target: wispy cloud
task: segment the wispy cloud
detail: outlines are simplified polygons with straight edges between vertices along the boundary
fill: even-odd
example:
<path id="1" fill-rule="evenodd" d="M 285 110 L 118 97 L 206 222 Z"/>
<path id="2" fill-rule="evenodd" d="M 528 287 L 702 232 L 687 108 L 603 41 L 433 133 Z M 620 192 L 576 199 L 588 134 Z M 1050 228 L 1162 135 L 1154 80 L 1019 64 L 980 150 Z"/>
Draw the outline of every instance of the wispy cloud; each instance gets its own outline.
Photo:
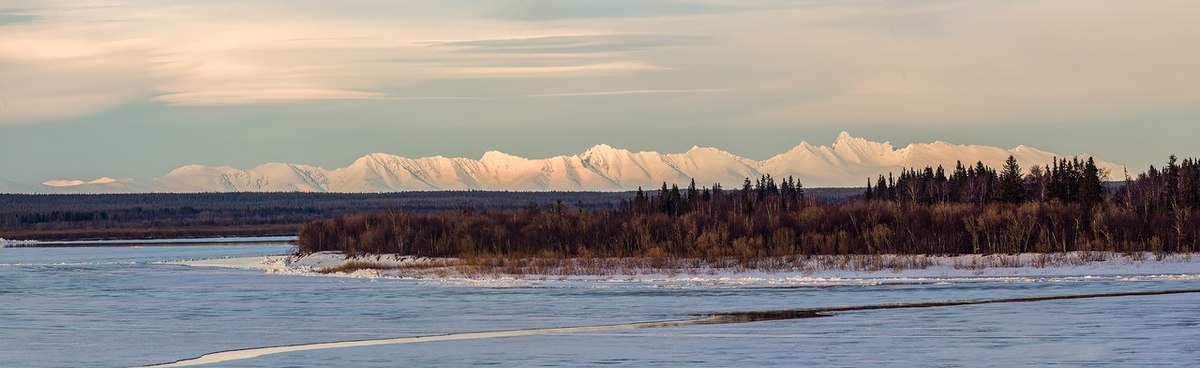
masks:
<path id="1" fill-rule="evenodd" d="M 382 100 L 405 101 L 483 101 L 493 99 L 486 97 L 456 96 L 398 96 L 375 92 L 335 90 L 310 90 L 294 88 L 276 90 L 262 89 L 236 90 L 220 90 L 160 95 L 152 99 L 174 105 L 211 106 L 247 104 L 278 104 L 301 103 L 319 100 Z"/>
<path id="2" fill-rule="evenodd" d="M 580 35 L 506 39 L 494 39 L 437 43 L 431 46 L 456 48 L 459 52 L 488 53 L 517 53 L 528 54 L 547 53 L 551 54 L 570 53 L 590 53 L 623 52 L 641 49 L 700 44 L 706 41 L 705 37 L 640 34 L 604 34 L 602 35 Z"/>
<path id="3" fill-rule="evenodd" d="M 602 91 L 580 92 L 556 93 L 538 94 L 526 95 L 526 97 L 577 97 L 600 96 L 640 95 L 663 94 L 681 94 L 704 93 L 711 93 L 733 91 L 729 89 L 642 89 L 640 90 L 624 90 Z"/>
<path id="4" fill-rule="evenodd" d="M 540 21 L 575 19 L 606 18 L 637 18 L 692 15 L 719 12 L 730 7 L 698 1 L 659 0 L 655 1 L 631 0 L 607 0 L 601 1 L 579 0 L 524 0 L 514 6 L 502 6 L 488 12 L 487 17 L 513 20 Z"/>
<path id="5" fill-rule="evenodd" d="M 575 65 L 547 66 L 523 66 L 519 67 L 503 66 L 486 66 L 457 68 L 451 70 L 451 74 L 461 76 L 487 77 L 492 78 L 517 77 L 535 77 L 597 75 L 607 75 L 642 71 L 661 70 L 668 68 L 637 62 L 612 62 L 606 63 Z"/>
<path id="6" fill-rule="evenodd" d="M 1200 35 L 1200 2 L 1189 0 L 888 1 L 870 0 L 526 0 L 472 1 L 450 0 L 361 1 L 273 0 L 0 0 L 0 172 L 33 180 L 112 172 L 100 167 L 124 166 L 124 173 L 218 157 L 245 163 L 271 159 L 355 156 L 363 149 L 475 154 L 482 147 L 534 152 L 590 144 L 596 139 L 650 149 L 709 142 L 765 154 L 763 143 L 846 128 L 907 134 L 955 134 L 968 141 L 975 132 L 1000 132 L 1006 144 L 1030 143 L 1026 137 L 1079 130 L 1081 139 L 1060 140 L 1073 149 L 1096 143 L 1157 160 L 1168 149 L 1185 153 L 1194 146 L 1183 143 L 1200 116 L 1200 48 L 1193 46 Z M 1144 123 L 1170 128 L 1175 137 L 1143 137 L 1131 144 L 1126 136 Z M 215 153 L 211 148 L 239 136 L 238 144 L 268 136 L 273 140 L 243 151 Z M 355 140 L 357 144 L 296 147 L 296 141 L 323 141 L 332 137 Z M 165 147 L 176 153 L 133 158 L 128 152 Z M 61 148 L 32 158 L 24 153 L 53 145 Z M 1007 129 L 1006 124 L 1040 124 L 1048 129 Z M 1157 141 L 1172 139 L 1176 146 L 1160 149 Z M 628 134 L 658 130 L 679 134 Z M 113 143 L 124 149 L 98 152 Z M 281 123 L 306 129 L 277 129 Z M 40 126 L 11 126 L 58 121 Z"/>
<path id="7" fill-rule="evenodd" d="M 432 15 L 411 18 L 339 13 L 322 14 L 298 12 L 269 2 L 245 3 L 166 4 L 132 1 L 97 7 L 51 1 L 29 11 L 38 15 L 20 16 L 21 23 L 0 28 L 0 92 L 0 98 L 7 103 L 0 122 L 36 122 L 86 114 L 142 98 L 174 105 L 206 106 L 296 103 L 329 100 L 476 100 L 468 94 L 417 96 L 394 94 L 395 87 L 430 80 L 476 78 L 562 78 L 608 76 L 668 69 L 627 55 L 627 51 L 684 42 L 684 38 L 609 35 L 601 28 L 555 26 L 511 28 L 511 22 Z M 7 15 L 0 20 L 9 23 L 19 19 Z"/>
<path id="8" fill-rule="evenodd" d="M 1184 64 L 1200 62 L 1200 49 L 1183 46 L 1200 33 L 1200 27 L 1179 14 L 1200 11 L 1200 3 L 1181 1 L 1131 4 L 1119 2 L 1049 1 L 1005 3 L 939 2 L 900 8 L 852 7 L 837 10 L 805 27 L 806 31 L 785 36 L 780 42 L 807 46 L 783 57 L 792 60 L 811 60 L 813 56 L 803 55 L 804 48 L 832 52 L 816 58 L 826 61 L 819 69 L 824 75 L 797 72 L 783 77 L 776 91 L 786 91 L 785 82 L 821 91 L 746 114 L 746 121 L 786 121 L 790 116 L 828 124 L 886 123 L 930 126 L 950 124 L 986 125 L 1038 121 L 1080 122 L 1122 116 L 1179 110 L 1200 102 L 1200 92 L 1182 80 L 1200 80 L 1200 75 Z"/>
<path id="9" fill-rule="evenodd" d="M 713 0 L 642 1 L 638 0 L 477 2 L 415 1 L 349 5 L 314 2 L 299 6 L 283 0 L 180 2 L 141 0 L 98 2 L 20 0 L 6 8 L 0 4 L 0 123 L 29 123 L 85 115 L 134 101 L 150 100 L 173 105 L 209 106 L 398 99 L 464 101 L 480 98 L 700 94 L 696 86 L 737 86 L 708 101 L 707 107 L 759 124 L 835 124 L 881 122 L 924 124 L 991 124 L 1019 119 L 1083 119 L 1196 106 L 1200 93 L 1195 87 L 1200 50 L 1191 46 L 1200 28 L 1188 15 L 1200 10 L 1200 2 L 1177 0 L 1142 3 L 1072 0 L 1009 2 L 746 1 L 735 4 Z M 563 78 L 575 92 L 537 94 L 562 89 Z"/>
<path id="10" fill-rule="evenodd" d="M 3 26 L 11 24 L 26 23 L 34 20 L 37 18 L 31 15 L 16 11 L 7 11 L 0 9 L 0 26 Z"/>
<path id="11" fill-rule="evenodd" d="M 36 21 L 0 26 L 0 124 L 19 124 L 64 118 L 97 112 L 153 94 L 153 87 L 136 42 L 125 42 L 97 39 L 83 27 L 48 27 Z"/>
<path id="12" fill-rule="evenodd" d="M 165 94 L 156 96 L 154 100 L 175 104 L 199 106 L 256 103 L 288 103 L 318 100 L 369 99 L 376 99 L 388 97 L 384 94 L 373 92 L 320 89 L 286 88 L 272 89 L 215 90 Z"/>

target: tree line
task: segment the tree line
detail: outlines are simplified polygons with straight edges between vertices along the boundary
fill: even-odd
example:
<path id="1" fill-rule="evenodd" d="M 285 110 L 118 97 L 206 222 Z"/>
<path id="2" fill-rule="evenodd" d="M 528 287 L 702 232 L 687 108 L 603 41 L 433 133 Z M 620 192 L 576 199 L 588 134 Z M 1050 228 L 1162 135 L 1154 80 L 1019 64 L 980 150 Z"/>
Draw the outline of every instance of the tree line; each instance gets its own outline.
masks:
<path id="1" fill-rule="evenodd" d="M 390 210 L 419 212 L 447 211 L 466 206 L 506 209 L 522 207 L 530 203 L 552 203 L 559 200 L 582 204 L 588 208 L 614 206 L 622 200 L 633 197 L 631 193 L 575 192 L 509 192 L 448 191 L 442 192 L 370 193 L 359 194 L 327 193 L 192 193 L 146 194 L 70 194 L 34 195 L 0 194 L 0 238 L 45 240 L 118 238 L 125 239 L 180 237 L 279 235 L 296 233 L 301 225 L 317 219 Z"/>
<path id="2" fill-rule="evenodd" d="M 969 167 L 958 164 L 949 175 L 941 168 L 905 169 L 898 178 L 880 176 L 858 197 L 837 203 L 812 199 L 797 178 L 778 179 L 768 176 L 745 180 L 740 188 L 726 189 L 718 184 L 698 188 L 694 182 L 682 188 L 664 183 L 660 190 L 642 191 L 612 207 L 587 208 L 560 201 L 511 209 L 466 208 L 430 213 L 395 211 L 332 218 L 309 223 L 300 229 L 298 246 L 301 253 L 335 250 L 349 254 L 390 253 L 442 257 L 675 257 L 714 260 L 806 255 L 869 254 L 974 254 L 1083 251 L 1150 252 L 1195 252 L 1200 233 L 1197 217 L 1200 206 L 1200 166 L 1195 158 L 1178 162 L 1173 156 L 1165 167 L 1129 177 L 1115 190 L 1106 189 L 1102 172 L 1092 159 L 1057 159 L 1050 165 L 1023 170 L 1011 156 L 999 171 L 979 163 Z"/>
<path id="3" fill-rule="evenodd" d="M 881 174 L 873 185 L 869 180 L 864 196 L 865 200 L 888 200 L 909 203 L 972 203 L 982 205 L 998 202 L 1011 203 L 1021 203 L 1031 201 L 1047 202 L 1053 200 L 1063 203 L 1083 204 L 1089 206 L 1102 202 L 1105 190 L 1103 180 L 1108 174 L 1099 169 L 1093 158 L 1054 159 L 1052 164 L 1044 166 L 1035 166 L 1024 174 L 1014 156 L 1009 156 L 999 171 L 978 162 L 974 165 L 965 167 L 960 160 L 951 173 L 947 174 L 942 166 L 926 167 L 922 170 L 904 169 L 897 180 L 890 175 L 885 179 Z"/>

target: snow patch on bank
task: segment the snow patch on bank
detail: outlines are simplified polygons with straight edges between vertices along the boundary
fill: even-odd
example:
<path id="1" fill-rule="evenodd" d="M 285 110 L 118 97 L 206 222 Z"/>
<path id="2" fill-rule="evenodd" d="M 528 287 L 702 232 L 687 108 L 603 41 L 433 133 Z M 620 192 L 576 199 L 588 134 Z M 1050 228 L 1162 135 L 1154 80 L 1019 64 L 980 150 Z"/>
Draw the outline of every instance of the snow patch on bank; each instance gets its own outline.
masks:
<path id="1" fill-rule="evenodd" d="M 14 240 L 10 239 L 0 238 L 0 248 L 21 246 L 35 244 L 35 241 L 23 240 Z"/>
<path id="2" fill-rule="evenodd" d="M 338 252 L 320 252 L 301 257 L 293 256 L 268 256 L 236 257 L 162 262 L 166 264 L 174 264 L 201 267 L 215 267 L 260 270 L 273 274 L 310 276 L 315 275 L 362 278 L 388 278 L 389 274 L 378 269 L 359 269 L 348 272 L 327 273 L 322 271 L 334 268 L 341 267 L 351 262 L 367 262 L 382 269 L 404 269 L 429 265 L 436 261 L 444 262 L 453 260 L 422 257 L 391 255 L 377 255 L 349 258 Z"/>
<path id="3" fill-rule="evenodd" d="M 220 267 L 259 270 L 272 274 L 402 280 L 441 285 L 475 287 L 608 287 L 645 286 L 675 288 L 706 287 L 806 287 L 998 282 L 1083 282 L 1106 281 L 1135 282 L 1158 281 L 1200 281 L 1200 254 L 1179 254 L 1157 257 L 1152 254 L 1134 254 L 1083 252 L 1056 254 L 932 256 L 869 256 L 884 264 L 900 259 L 916 265 L 908 268 L 893 267 L 864 270 L 861 264 L 843 263 L 838 267 L 836 256 L 812 257 L 797 262 L 801 267 L 766 271 L 757 269 L 702 267 L 683 269 L 665 269 L 637 268 L 611 271 L 604 274 L 511 274 L 484 270 L 457 264 L 457 260 L 396 255 L 376 255 L 348 258 L 338 252 L 322 252 L 301 257 L 293 256 L 246 257 L 168 262 L 174 264 L 204 267 Z"/>

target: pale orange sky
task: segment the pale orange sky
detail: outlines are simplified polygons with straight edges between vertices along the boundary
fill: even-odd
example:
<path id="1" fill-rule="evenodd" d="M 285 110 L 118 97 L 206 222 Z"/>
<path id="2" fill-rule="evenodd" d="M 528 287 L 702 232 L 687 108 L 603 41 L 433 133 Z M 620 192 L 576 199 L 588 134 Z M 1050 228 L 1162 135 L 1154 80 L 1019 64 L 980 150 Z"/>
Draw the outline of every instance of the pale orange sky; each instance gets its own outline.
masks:
<path id="1" fill-rule="evenodd" d="M 573 153 L 600 142 L 635 149 L 673 151 L 699 143 L 753 156 L 781 151 L 803 140 L 826 142 L 840 130 L 901 144 L 939 140 L 1010 147 L 1023 143 L 1054 151 L 1085 152 L 1140 168 L 1172 153 L 1195 156 L 1200 112 L 1200 22 L 1194 22 L 1200 3 L 1192 1 L 650 1 L 628 0 L 588 1 L 39 1 L 5 0 L 0 9 L 0 178 L 28 181 L 68 178 L 146 176 L 188 163 L 243 165 L 280 161 L 335 166 L 368 152 L 476 157 L 490 148 L 534 157 Z"/>

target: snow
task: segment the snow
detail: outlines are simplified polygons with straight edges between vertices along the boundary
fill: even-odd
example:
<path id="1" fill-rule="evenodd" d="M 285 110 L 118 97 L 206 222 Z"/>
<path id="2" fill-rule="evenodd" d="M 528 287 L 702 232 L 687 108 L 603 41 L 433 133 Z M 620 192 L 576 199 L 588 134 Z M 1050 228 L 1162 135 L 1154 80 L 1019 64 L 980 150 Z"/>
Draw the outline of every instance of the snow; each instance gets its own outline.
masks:
<path id="1" fill-rule="evenodd" d="M 951 144 L 946 142 L 916 143 L 898 149 L 888 142 L 874 142 L 842 131 L 831 146 L 815 146 L 803 141 L 792 149 L 763 161 L 756 161 L 714 148 L 694 146 L 684 153 L 634 152 L 600 143 L 579 154 L 536 159 L 525 158 L 490 150 L 478 159 L 435 156 L 414 159 L 383 153 L 372 153 L 356 160 L 348 166 L 330 170 L 308 165 L 269 163 L 246 170 L 225 166 L 188 165 L 176 169 L 161 177 L 145 180 L 103 178 L 87 182 L 79 180 L 52 180 L 37 186 L 25 186 L 0 179 L 0 192 L 43 193 L 198 192 L 275 192 L 286 191 L 321 192 L 385 192 L 419 190 L 564 190 L 611 191 L 658 187 L 662 182 L 684 184 L 694 178 L 702 187 L 718 183 L 734 187 L 746 179 L 768 174 L 780 178 L 794 175 L 807 187 L 837 187 L 860 186 L 870 178 L 904 169 L 941 165 L 951 170 L 959 159 L 966 165 L 979 161 L 997 168 L 1012 154 L 1024 168 L 1049 164 L 1056 157 L 1068 157 L 1024 146 L 1007 149 L 988 146 Z M 1111 173 L 1122 172 L 1122 166 L 1099 160 L 1098 166 Z"/>
<path id="2" fill-rule="evenodd" d="M 529 160 L 521 157 L 494 150 L 485 152 L 480 161 L 481 164 L 498 169 L 511 170 L 521 168 L 528 164 Z"/>
<path id="3" fill-rule="evenodd" d="M 41 183 L 46 186 L 59 187 L 63 187 L 76 186 L 86 183 L 81 180 L 51 180 Z"/>
<path id="4" fill-rule="evenodd" d="M 76 180 L 50 180 L 42 183 L 42 185 L 53 187 L 73 187 L 88 184 L 109 184 L 117 182 L 117 180 L 109 177 L 102 177 L 90 181 Z"/>
<path id="5" fill-rule="evenodd" d="M 545 335 L 558 335 L 578 333 L 590 333 L 664 327 L 673 327 L 701 325 L 718 319 L 714 317 L 693 317 L 686 319 L 587 326 L 548 328 L 537 328 L 497 331 L 456 333 L 426 336 L 417 336 L 328 342 L 231 350 L 206 354 L 200 357 L 169 363 L 147 366 L 148 367 L 181 367 L 220 363 L 250 359 L 267 355 L 302 351 L 404 344 L 504 338 Z"/>
<path id="6" fill-rule="evenodd" d="M 0 248 L 21 246 L 25 246 L 37 244 L 35 241 L 25 240 L 14 240 L 10 239 L 0 238 Z"/>
<path id="7" fill-rule="evenodd" d="M 930 256 L 880 256 L 882 261 L 902 264 L 919 259 L 927 265 L 908 268 L 863 269 L 855 266 L 825 266 L 831 258 L 813 258 L 801 269 L 770 271 L 739 268 L 718 268 L 706 267 L 679 270 L 635 269 L 631 272 L 620 270 L 601 275 L 571 274 L 496 274 L 484 271 L 466 271 L 454 265 L 455 260 L 395 255 L 372 255 L 348 259 L 338 252 L 321 252 L 302 257 L 276 256 L 211 259 L 171 262 L 175 264 L 203 267 L 220 267 L 259 270 L 273 274 L 382 279 L 415 280 L 439 285 L 481 287 L 561 286 L 635 284 L 659 287 L 734 287 L 756 286 L 765 287 L 961 283 L 996 282 L 1063 282 L 1104 280 L 1129 282 L 1142 281 L 1200 281 L 1200 254 L 1183 254 L 1167 255 L 1160 259 L 1151 254 L 1090 253 L 998 255 Z M 377 265 L 378 269 L 359 269 L 352 272 L 321 273 L 320 270 L 338 266 L 349 262 L 363 262 Z M 998 264 L 1021 265 L 1013 267 Z"/>

